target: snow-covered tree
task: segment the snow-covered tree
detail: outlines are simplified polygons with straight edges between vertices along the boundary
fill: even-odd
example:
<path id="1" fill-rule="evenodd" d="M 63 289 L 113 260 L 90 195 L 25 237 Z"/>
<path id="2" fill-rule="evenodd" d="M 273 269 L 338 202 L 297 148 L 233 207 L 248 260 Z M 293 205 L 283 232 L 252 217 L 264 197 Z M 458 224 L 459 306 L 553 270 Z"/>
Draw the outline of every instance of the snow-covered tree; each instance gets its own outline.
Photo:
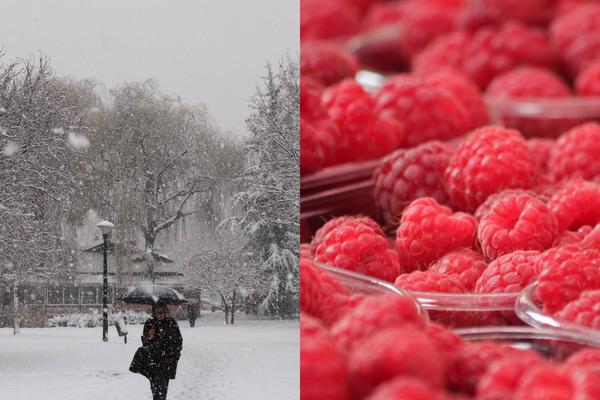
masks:
<path id="1" fill-rule="evenodd" d="M 87 181 L 92 204 L 103 214 L 111 218 L 119 228 L 120 240 L 134 240 L 140 231 L 144 239 L 146 271 L 149 278 L 154 278 L 155 250 L 158 235 L 190 215 L 201 213 L 210 214 L 214 193 L 219 185 L 223 170 L 235 166 L 235 162 L 223 167 L 219 156 L 223 154 L 229 143 L 219 135 L 204 107 L 186 106 L 177 98 L 161 93 L 153 80 L 140 83 L 131 83 L 110 92 L 113 100 L 110 104 L 101 106 L 95 120 L 95 129 L 92 135 L 89 155 L 92 160 Z M 218 216 L 208 216 L 216 221 Z"/>
<path id="2" fill-rule="evenodd" d="M 269 284 L 267 297 L 262 307 L 266 312 L 284 317 L 297 313 L 298 280 L 299 214 L 299 165 L 300 161 L 299 124 L 299 70 L 297 61 L 289 58 L 280 63 L 276 71 L 268 64 L 266 74 L 251 103 L 252 112 L 246 123 L 251 134 L 244 146 L 248 156 L 245 171 L 236 183 L 241 189 L 233 198 L 240 211 L 236 216 L 225 221 L 223 225 L 232 227 L 248 240 L 245 250 L 251 253 L 252 262 Z"/>
<path id="3" fill-rule="evenodd" d="M 225 315 L 226 324 L 234 324 L 236 311 L 242 307 L 244 298 L 257 286 L 258 279 L 257 270 L 249 265 L 248 257 L 243 250 L 243 245 L 233 240 L 222 237 L 216 247 L 203 249 L 192 256 L 185 264 L 185 271 L 188 282 L 209 295 L 217 295 L 220 299 Z"/>

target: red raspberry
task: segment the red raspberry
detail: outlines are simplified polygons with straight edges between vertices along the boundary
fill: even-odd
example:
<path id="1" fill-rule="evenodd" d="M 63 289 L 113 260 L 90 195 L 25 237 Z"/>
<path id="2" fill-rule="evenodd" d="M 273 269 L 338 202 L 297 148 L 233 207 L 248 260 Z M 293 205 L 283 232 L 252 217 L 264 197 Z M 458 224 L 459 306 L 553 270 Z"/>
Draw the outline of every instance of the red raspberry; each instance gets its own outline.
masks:
<path id="1" fill-rule="evenodd" d="M 551 153 L 549 164 L 549 172 L 554 181 L 558 181 L 570 178 L 580 177 L 584 179 L 600 181 L 600 124 L 594 123 L 588 123 L 575 127 L 565 133 L 557 140 L 554 148 Z"/>
<path id="2" fill-rule="evenodd" d="M 365 224 L 349 221 L 332 230 L 317 247 L 315 251 L 315 260 L 324 263 L 392 282 L 401 271 L 396 252 L 388 248 L 388 240 L 378 232 Z"/>
<path id="3" fill-rule="evenodd" d="M 453 213 L 450 208 L 439 205 L 435 199 L 426 197 L 413 201 L 406 209 L 401 217 L 401 221 L 396 233 L 396 247 L 400 260 L 400 265 L 407 271 L 418 269 L 426 269 L 440 257 L 449 252 L 463 248 L 468 248 L 474 245 L 477 226 L 477 220 L 469 214 L 461 213 Z"/>
<path id="4" fill-rule="evenodd" d="M 316 39 L 327 39 L 349 37 L 360 30 L 360 14 L 358 10 L 352 7 L 346 7 L 345 0 L 329 0 L 325 2 L 318 0 L 302 0 L 300 3 L 300 37 L 303 44 L 309 40 Z"/>
<path id="5" fill-rule="evenodd" d="M 439 324 L 433 323 L 428 323 L 425 327 L 425 335 L 434 343 L 435 347 L 441 355 L 447 365 L 448 365 L 454 356 L 454 354 L 462 349 L 464 342 L 454 331 Z"/>
<path id="6" fill-rule="evenodd" d="M 400 399 L 405 400 L 451 400 L 443 391 L 430 388 L 427 384 L 420 380 L 412 378 L 403 377 L 399 377 L 379 385 L 374 392 L 365 400 L 396 400 Z"/>
<path id="7" fill-rule="evenodd" d="M 361 343 L 350 353 L 349 363 L 351 392 L 354 398 L 362 398 L 367 395 L 380 384 L 400 376 L 420 379 L 430 387 L 442 388 L 444 383 L 444 365 L 432 342 L 420 330 L 413 327 L 387 329 L 377 333 Z"/>
<path id="8" fill-rule="evenodd" d="M 577 370 L 583 368 L 587 368 L 600 369 L 600 349 L 596 348 L 586 348 L 575 353 L 570 356 L 565 362 L 562 366 L 567 370 Z"/>
<path id="9" fill-rule="evenodd" d="M 575 399 L 575 390 L 572 382 L 568 375 L 563 372 L 556 366 L 549 364 L 542 364 L 525 371 L 521 378 L 512 398 L 510 399 L 519 400 L 546 400 L 550 399 L 557 400 L 570 400 Z"/>
<path id="10" fill-rule="evenodd" d="M 575 85 L 578 94 L 584 96 L 600 96 L 600 60 L 595 62 L 588 65 L 577 77 Z"/>
<path id="11" fill-rule="evenodd" d="M 498 108 L 498 113 L 502 114 L 503 125 L 519 130 L 526 137 L 542 136 L 547 137 L 558 137 L 565 131 L 576 125 L 579 121 L 573 118 L 552 118 L 523 115 L 511 115 L 512 111 L 503 109 L 506 103 L 515 98 L 535 99 L 544 98 L 565 98 L 571 96 L 571 89 L 558 76 L 548 69 L 539 67 L 520 67 L 495 77 L 487 88 L 486 93 L 494 102 L 500 102 L 500 105 L 491 105 L 492 109 Z"/>
<path id="12" fill-rule="evenodd" d="M 314 252 L 320 243 L 324 240 L 327 235 L 338 227 L 346 223 L 363 224 L 372 229 L 378 234 L 382 236 L 386 236 L 380 225 L 369 217 L 342 216 L 331 219 L 317 230 L 311 242 L 311 246 Z"/>
<path id="13" fill-rule="evenodd" d="M 336 125 L 340 132 L 340 137 L 336 147 L 336 157 L 340 162 L 366 160 L 380 157 L 391 152 L 404 142 L 405 134 L 402 128 L 394 119 L 376 114 L 374 110 L 375 104 L 370 95 L 354 80 L 346 80 L 341 83 L 333 86 L 325 91 L 322 99 L 331 119 Z"/>
<path id="14" fill-rule="evenodd" d="M 348 373 L 344 357 L 339 353 L 331 336 L 313 320 L 308 316 L 302 314 L 300 328 L 300 369 L 301 391 L 301 400 L 345 400 L 349 398 L 346 384 Z M 322 385 L 323 381 L 327 381 L 327 385 Z"/>
<path id="15" fill-rule="evenodd" d="M 375 204 L 382 209 L 385 221 L 390 224 L 396 224 L 403 209 L 412 201 L 421 197 L 431 197 L 443 204 L 448 202 L 448 196 L 443 187 L 444 173 L 453 151 L 449 145 L 435 140 L 410 149 L 400 149 L 382 159 L 374 174 L 374 190 Z"/>
<path id="16" fill-rule="evenodd" d="M 531 357 L 533 351 L 521 350 L 505 346 L 495 342 L 466 342 L 461 350 L 455 353 L 451 366 L 448 370 L 450 387 L 455 390 L 468 394 L 474 394 L 476 387 L 491 365 L 499 360 L 506 358 L 518 358 Z"/>
<path id="17" fill-rule="evenodd" d="M 528 195 L 537 198 L 542 201 L 545 201 L 545 197 L 536 192 L 532 190 L 514 189 L 508 189 L 491 195 L 477 208 L 473 215 L 480 221 L 492 208 L 495 203 L 499 200 L 507 196 L 520 195 Z"/>
<path id="18" fill-rule="evenodd" d="M 374 95 L 376 106 L 375 110 L 381 116 L 393 118 L 402 126 L 402 130 L 406 135 L 406 146 L 411 147 L 432 140 L 448 140 L 463 134 L 472 128 L 471 124 L 473 119 L 464 105 L 456 99 L 456 92 L 447 88 L 442 87 L 439 82 L 429 81 L 408 75 L 398 75 L 388 80 Z"/>
<path id="19" fill-rule="evenodd" d="M 481 220 L 478 229 L 478 237 L 484 256 L 492 260 L 503 254 L 511 253 L 516 250 L 544 250 L 550 247 L 558 235 L 558 223 L 552 211 L 541 201 L 532 196 L 525 194 L 520 195 L 515 194 L 505 196 L 497 200 Z"/>
<path id="20" fill-rule="evenodd" d="M 530 67 L 524 66 L 509 71 L 499 75 L 494 78 L 486 89 L 486 95 L 501 98 L 554 98 L 567 97 L 571 95 L 570 87 L 558 76 L 550 70 L 540 67 Z"/>
<path id="21" fill-rule="evenodd" d="M 581 227 L 576 231 L 565 231 L 560 234 L 555 240 L 552 247 L 557 247 L 575 245 L 580 245 L 581 243 L 592 230 L 592 227 L 586 225 Z"/>
<path id="22" fill-rule="evenodd" d="M 413 59 L 413 66 L 415 71 L 421 74 L 426 74 L 444 69 L 454 69 L 465 74 L 483 90 L 495 76 L 521 65 L 551 66 L 554 62 L 552 50 L 546 38 L 542 32 L 515 22 L 508 22 L 500 27 L 494 28 L 488 27 L 482 28 L 473 33 L 457 32 L 444 35 L 435 40 Z"/>
<path id="23" fill-rule="evenodd" d="M 486 268 L 487 264 L 480 253 L 468 249 L 449 253 L 438 260 L 430 267 L 429 271 L 453 276 L 457 277 L 468 291 L 473 291 L 476 282 Z"/>
<path id="24" fill-rule="evenodd" d="M 360 67 L 357 59 L 350 53 L 345 50 L 341 47 L 332 43 L 324 42 L 312 41 L 301 45 L 301 51 L 300 66 L 302 78 L 310 77 L 325 86 L 329 86 L 339 82 L 346 78 L 353 78 Z"/>
<path id="25" fill-rule="evenodd" d="M 537 166 L 542 173 L 547 173 L 549 168 L 550 155 L 555 145 L 555 141 L 551 139 L 545 138 L 531 138 L 527 140 L 527 144 L 534 161 Z"/>
<path id="26" fill-rule="evenodd" d="M 590 250 L 582 251 L 569 245 L 569 247 L 553 248 L 541 254 L 536 267 L 541 270 L 537 281 L 536 294 L 542 303 L 545 311 L 553 314 L 561 309 L 570 302 L 578 298 L 581 292 L 588 290 L 600 289 L 600 271 L 599 252 Z"/>
<path id="27" fill-rule="evenodd" d="M 550 8 L 552 1 L 546 0 L 531 0 L 527 1 L 511 0 L 473 0 L 469 2 L 461 19 L 461 25 L 468 28 L 477 28 L 488 25 L 498 25 L 509 20 L 516 20 L 528 24 L 539 25 L 543 25 L 548 22 L 551 16 L 551 10 Z"/>
<path id="28" fill-rule="evenodd" d="M 350 305 L 350 292 L 345 286 L 330 274 L 320 269 L 311 261 L 311 260 L 300 258 L 300 273 L 301 277 L 300 282 L 300 308 L 302 312 L 317 318 L 329 325 L 347 311 Z"/>
<path id="29" fill-rule="evenodd" d="M 515 356 L 503 358 L 492 363 L 487 370 L 478 383 L 476 391 L 476 395 L 477 400 L 511 400 L 519 382 L 523 374 L 533 367 L 531 366 L 544 365 L 545 361 L 534 353 L 525 353 L 526 357 L 517 357 Z"/>
<path id="30" fill-rule="evenodd" d="M 548 202 L 548 206 L 555 215 L 558 222 L 559 232 L 567 229 L 574 230 L 586 225 L 594 226 L 600 222 L 600 210 L 597 206 L 600 202 L 600 185 L 594 183 L 577 180 L 566 184 L 562 189 L 556 192 Z"/>
<path id="31" fill-rule="evenodd" d="M 519 250 L 499 257 L 490 263 L 477 282 L 475 286 L 475 292 L 480 293 L 514 293 L 519 292 L 526 286 L 536 278 L 539 273 L 535 268 L 539 252 L 534 250 L 524 251 Z"/>
<path id="32" fill-rule="evenodd" d="M 368 297 L 353 310 L 349 312 L 332 326 L 331 331 L 336 340 L 336 342 L 342 352 L 346 353 L 376 332 L 394 327 L 401 327 L 409 323 L 421 327 L 424 325 L 421 315 L 414 301 L 410 297 L 393 294 Z"/>
<path id="33" fill-rule="evenodd" d="M 428 76 L 428 81 L 444 89 L 448 90 L 454 94 L 456 101 L 460 102 L 466 109 L 470 118 L 469 129 L 474 129 L 487 124 L 489 120 L 488 110 L 479 89 L 467 76 L 457 72 L 446 70 Z"/>
<path id="34" fill-rule="evenodd" d="M 422 292 L 457 293 L 464 293 L 468 291 L 456 276 L 428 271 L 414 271 L 408 274 L 402 274 L 397 277 L 393 284 L 407 291 Z"/>
<path id="35" fill-rule="evenodd" d="M 582 292 L 579 298 L 570 302 L 560 311 L 555 315 L 558 319 L 575 323 L 596 329 L 600 329 L 600 290 Z"/>
<path id="36" fill-rule="evenodd" d="M 550 28 L 551 37 L 558 52 L 563 62 L 574 76 L 575 75 L 597 59 L 600 52 L 600 4 L 591 4 L 586 6 L 580 7 L 554 20 Z"/>
<path id="37" fill-rule="evenodd" d="M 315 81 L 309 78 L 303 78 L 300 83 L 300 90 L 301 128 L 300 132 L 301 138 L 301 174 L 307 174 L 315 172 L 321 169 L 327 165 L 331 165 L 335 163 L 333 156 L 339 133 L 336 127 L 329 118 L 326 110 L 321 103 L 321 94 L 323 89 L 321 85 Z"/>
<path id="38" fill-rule="evenodd" d="M 471 137 L 458 147 L 451 159 L 445 173 L 447 189 L 453 204 L 461 210 L 474 211 L 488 196 L 506 189 L 517 188 L 527 189 L 535 183 L 537 170 L 525 141 L 518 131 L 499 127 L 484 127 L 474 131 Z"/>
<path id="39" fill-rule="evenodd" d="M 410 1 L 387 3 L 377 3 L 371 8 L 364 21 L 366 32 L 355 39 L 358 55 L 364 64 L 377 70 L 390 71 L 406 70 L 411 56 L 424 47 L 435 38 L 452 30 L 460 7 L 454 2 L 430 0 L 408 0 Z"/>

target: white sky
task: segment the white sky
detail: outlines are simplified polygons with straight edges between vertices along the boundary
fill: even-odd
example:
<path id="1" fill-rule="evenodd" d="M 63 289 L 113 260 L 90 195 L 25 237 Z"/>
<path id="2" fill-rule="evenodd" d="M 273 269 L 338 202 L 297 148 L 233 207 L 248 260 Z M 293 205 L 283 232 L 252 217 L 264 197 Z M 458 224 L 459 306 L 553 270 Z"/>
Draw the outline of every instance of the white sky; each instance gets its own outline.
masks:
<path id="1" fill-rule="evenodd" d="M 51 57 L 51 64 L 58 74 L 80 78 L 91 77 L 103 82 L 109 88 L 126 81 L 140 81 L 149 78 L 157 79 L 163 92 L 180 95 L 184 103 L 205 103 L 220 127 L 236 134 L 245 132 L 245 119 L 249 113 L 248 103 L 264 70 L 267 60 L 276 64 L 286 53 L 296 57 L 299 53 L 299 0 L 156 0 L 0 0 L 0 44 L 6 52 L 5 61 L 37 54 L 39 50 Z"/>

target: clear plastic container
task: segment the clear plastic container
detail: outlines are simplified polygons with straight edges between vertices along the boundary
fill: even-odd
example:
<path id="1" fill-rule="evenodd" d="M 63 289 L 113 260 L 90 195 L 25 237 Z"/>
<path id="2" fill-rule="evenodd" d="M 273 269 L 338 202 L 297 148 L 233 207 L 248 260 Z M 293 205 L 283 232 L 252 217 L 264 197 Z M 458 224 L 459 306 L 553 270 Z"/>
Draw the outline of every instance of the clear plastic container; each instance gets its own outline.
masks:
<path id="1" fill-rule="evenodd" d="M 391 291 L 404 295 L 408 295 L 416 301 L 430 320 L 452 328 L 482 326 L 522 325 L 523 323 L 515 316 L 514 307 L 518 293 L 500 294 L 453 294 L 406 291 L 392 284 L 365 275 L 318 263 L 314 263 L 333 275 L 350 289 L 351 293 L 370 294 Z"/>
<path id="2" fill-rule="evenodd" d="M 567 332 L 550 328 L 540 329 L 529 327 L 487 327 L 483 328 L 478 328 L 458 329 L 454 331 L 465 340 L 472 341 L 496 341 L 505 343 L 509 346 L 520 349 L 530 349 L 535 350 L 544 356 L 548 359 L 559 362 L 563 361 L 576 351 L 591 347 L 600 347 L 600 339 L 576 332 Z"/>
<path id="3" fill-rule="evenodd" d="M 347 288 L 350 294 L 357 294 L 367 296 L 371 296 L 382 295 L 388 293 L 392 293 L 410 298 L 414 303 L 420 317 L 425 321 L 429 321 L 429 317 L 427 312 L 408 292 L 389 283 L 375 278 L 319 263 L 313 262 L 320 269 L 333 277 Z"/>
<path id="4" fill-rule="evenodd" d="M 600 342 L 600 331 L 586 326 L 567 321 L 558 320 L 553 316 L 543 311 L 541 301 L 537 298 L 536 291 L 536 283 L 534 282 L 526 287 L 519 295 L 517 299 L 515 310 L 518 317 L 527 324 L 533 327 L 542 329 L 546 328 L 550 328 L 558 330 L 567 334 L 581 335 L 592 338 Z"/>
<path id="5" fill-rule="evenodd" d="M 570 129 L 585 122 L 600 121 L 600 97 L 577 97 L 546 99 L 533 98 L 529 99 L 524 98 L 520 99 L 485 97 L 491 124 L 502 125 L 519 130 L 525 137 L 546 137 L 555 138 Z"/>

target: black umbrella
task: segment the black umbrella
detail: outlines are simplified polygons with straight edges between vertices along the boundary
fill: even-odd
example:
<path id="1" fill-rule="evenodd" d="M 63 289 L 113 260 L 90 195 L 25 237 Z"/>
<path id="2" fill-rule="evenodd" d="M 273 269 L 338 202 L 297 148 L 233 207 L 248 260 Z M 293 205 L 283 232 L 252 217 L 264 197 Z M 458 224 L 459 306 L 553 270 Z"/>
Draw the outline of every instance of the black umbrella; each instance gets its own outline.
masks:
<path id="1" fill-rule="evenodd" d="M 150 284 L 140 284 L 142 285 L 129 287 L 124 294 L 120 296 L 120 300 L 129 304 L 182 304 L 187 302 L 184 296 L 176 290 L 168 287 Z"/>

